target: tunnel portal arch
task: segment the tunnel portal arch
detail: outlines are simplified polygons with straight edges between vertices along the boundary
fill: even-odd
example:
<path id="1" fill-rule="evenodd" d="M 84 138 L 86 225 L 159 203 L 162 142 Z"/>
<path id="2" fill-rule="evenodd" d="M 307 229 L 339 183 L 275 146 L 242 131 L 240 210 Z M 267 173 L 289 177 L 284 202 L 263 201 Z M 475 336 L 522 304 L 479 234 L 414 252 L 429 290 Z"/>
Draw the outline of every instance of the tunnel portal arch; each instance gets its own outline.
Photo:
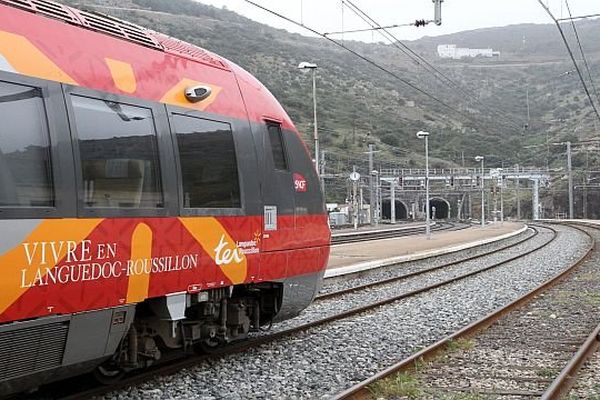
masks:
<path id="1" fill-rule="evenodd" d="M 403 220 L 407 219 L 408 215 L 408 210 L 406 205 L 402 201 L 396 200 L 395 203 L 395 220 Z M 381 211 L 383 219 L 387 220 L 391 220 L 391 200 L 382 200 L 382 207 Z"/>
<path id="2" fill-rule="evenodd" d="M 429 202 L 430 204 L 429 206 L 430 218 L 435 219 L 446 219 L 450 217 L 450 203 L 446 200 L 442 198 L 437 197 L 435 198 L 431 198 Z M 435 216 L 433 210 L 435 206 Z"/>

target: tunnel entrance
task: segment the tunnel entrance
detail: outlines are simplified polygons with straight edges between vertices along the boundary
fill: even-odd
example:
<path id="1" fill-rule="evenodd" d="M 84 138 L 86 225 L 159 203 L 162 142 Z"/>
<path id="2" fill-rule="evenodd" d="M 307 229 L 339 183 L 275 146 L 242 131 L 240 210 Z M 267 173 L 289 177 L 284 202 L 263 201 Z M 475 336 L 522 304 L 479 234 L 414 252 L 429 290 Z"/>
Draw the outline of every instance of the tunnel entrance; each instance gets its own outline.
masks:
<path id="1" fill-rule="evenodd" d="M 430 206 L 430 218 L 435 219 L 445 219 L 449 218 L 450 207 L 449 203 L 445 200 L 440 198 L 433 198 L 429 200 Z M 435 214 L 434 210 L 435 208 Z"/>
<path id="2" fill-rule="evenodd" d="M 407 209 L 405 205 L 400 201 L 396 200 L 395 203 L 395 220 L 402 220 L 407 219 Z M 381 212 L 382 214 L 382 218 L 386 220 L 391 220 L 391 200 L 382 200 L 382 208 Z"/>

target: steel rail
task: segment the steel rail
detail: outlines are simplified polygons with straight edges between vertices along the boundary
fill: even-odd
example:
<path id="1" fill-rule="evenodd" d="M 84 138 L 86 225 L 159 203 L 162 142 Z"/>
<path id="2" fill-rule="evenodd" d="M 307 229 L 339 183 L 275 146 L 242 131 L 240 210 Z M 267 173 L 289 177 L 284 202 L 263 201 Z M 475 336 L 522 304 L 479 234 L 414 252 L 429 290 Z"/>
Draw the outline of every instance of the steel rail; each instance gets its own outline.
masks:
<path id="1" fill-rule="evenodd" d="M 491 250 L 480 254 L 475 255 L 456 261 L 445 263 L 439 266 L 434 267 L 384 279 L 379 281 L 367 283 L 336 291 L 323 293 L 316 296 L 315 300 L 323 300 L 366 289 L 398 281 L 438 270 L 462 263 L 477 259 L 512 248 L 525 242 L 533 238 L 539 234 L 539 230 L 532 228 L 534 230 L 534 234 L 507 246 L 495 250 Z M 439 257 L 441 255 L 436 255 L 427 258 Z M 393 267 L 394 265 L 386 266 L 386 268 Z M 418 260 L 420 261 L 427 260 L 426 259 Z M 396 264 L 401 265 L 402 263 Z"/>
<path id="2" fill-rule="evenodd" d="M 544 393 L 541 398 L 543 400 L 557 400 L 562 398 L 568 394 L 577 380 L 577 375 L 582 366 L 587 360 L 600 346 L 600 325 L 599 323 L 579 349 L 574 356 L 560 373 L 558 377 L 554 380 L 550 386 Z"/>
<path id="3" fill-rule="evenodd" d="M 447 346 L 452 342 L 458 339 L 467 338 L 474 336 L 488 327 L 509 313 L 523 306 L 540 294 L 552 287 L 573 271 L 591 256 L 592 252 L 597 248 L 594 239 L 586 232 L 574 226 L 566 224 L 585 233 L 592 241 L 582 256 L 567 268 L 541 284 L 532 290 L 504 306 L 500 307 L 484 317 L 443 338 L 424 349 L 392 365 L 370 377 L 337 394 L 333 398 L 334 400 L 349 399 L 369 398 L 368 386 L 393 374 L 415 369 L 425 361 L 430 360 L 446 350 Z"/>
<path id="4" fill-rule="evenodd" d="M 600 346 L 600 322 L 580 347 L 573 357 L 551 384 L 541 397 L 542 400 L 558 400 L 567 395 L 573 387 L 577 380 L 577 376 L 579 371 L 583 365 L 588 359 Z M 579 225 L 598 230 L 600 230 L 600 226 L 594 224 L 578 223 L 574 223 L 570 225 Z"/>
<path id="5" fill-rule="evenodd" d="M 408 227 L 393 229 L 386 229 L 352 233 L 337 234 L 333 234 L 331 244 L 333 246 L 343 244 L 372 240 L 385 239 L 399 237 L 403 237 L 421 234 L 425 232 L 425 226 L 420 226 L 418 227 Z M 432 231 L 461 230 L 470 227 L 470 225 L 465 225 L 455 229 L 456 225 L 448 222 L 446 222 L 433 226 Z"/>
<path id="6" fill-rule="evenodd" d="M 294 327 L 262 336 L 233 343 L 219 350 L 213 354 L 192 356 L 176 359 L 171 362 L 159 364 L 155 367 L 142 371 L 124 379 L 115 384 L 108 387 L 97 387 L 60 398 L 64 400 L 73 400 L 86 399 L 96 396 L 101 396 L 118 389 L 123 389 L 132 385 L 143 383 L 156 376 L 168 374 L 177 372 L 184 368 L 193 366 L 202 361 L 230 354 L 238 353 L 265 344 L 305 331 L 311 328 L 323 325 L 343 319 L 393 303 L 397 301 L 430 291 L 485 272 L 531 254 L 547 246 L 557 238 L 557 231 L 550 227 L 543 227 L 553 232 L 553 237 L 543 244 L 516 256 L 490 265 L 486 267 L 457 276 L 376 302 L 360 306 Z"/>

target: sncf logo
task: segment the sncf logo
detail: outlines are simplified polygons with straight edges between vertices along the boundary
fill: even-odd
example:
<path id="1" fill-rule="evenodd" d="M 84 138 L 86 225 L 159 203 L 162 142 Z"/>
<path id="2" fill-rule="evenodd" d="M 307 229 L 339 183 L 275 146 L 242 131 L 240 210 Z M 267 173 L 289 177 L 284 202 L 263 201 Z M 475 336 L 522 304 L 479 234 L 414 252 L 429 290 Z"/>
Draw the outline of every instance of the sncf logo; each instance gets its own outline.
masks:
<path id="1" fill-rule="evenodd" d="M 293 176 L 294 184 L 294 188 L 296 192 L 306 192 L 307 190 L 307 184 L 306 180 L 303 175 L 302 175 L 298 173 L 294 173 Z"/>

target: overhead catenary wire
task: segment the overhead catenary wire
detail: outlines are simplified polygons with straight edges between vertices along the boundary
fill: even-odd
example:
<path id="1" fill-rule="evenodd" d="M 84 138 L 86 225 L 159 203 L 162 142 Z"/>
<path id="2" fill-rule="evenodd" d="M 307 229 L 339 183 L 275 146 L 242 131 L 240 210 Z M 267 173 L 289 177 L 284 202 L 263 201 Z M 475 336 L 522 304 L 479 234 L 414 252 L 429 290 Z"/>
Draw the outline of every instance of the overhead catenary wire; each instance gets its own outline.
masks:
<path id="1" fill-rule="evenodd" d="M 379 27 L 360 29 L 349 30 L 335 31 L 322 33 L 326 36 L 343 34 L 350 33 L 356 33 L 367 32 L 375 30 L 388 29 L 394 28 L 411 26 L 415 25 L 414 21 L 413 23 L 388 25 L 388 26 L 383 27 Z"/>
<path id="2" fill-rule="evenodd" d="M 587 19 L 600 17 L 600 13 L 596 13 L 598 14 L 592 14 L 580 16 L 571 17 L 573 16 L 571 16 L 567 18 L 560 18 L 556 20 L 560 22 L 565 21 L 572 21 L 582 19 Z"/>
<path id="3" fill-rule="evenodd" d="M 279 13 L 250 0 L 245 0 L 245 2 L 264 11 L 295 25 L 305 29 L 310 32 L 325 39 L 337 46 L 345 50 L 369 64 L 403 83 L 409 87 L 442 105 L 448 109 L 465 118 L 473 123 L 477 129 L 482 129 L 482 127 L 477 119 L 473 116 L 465 113 L 457 109 L 446 102 L 435 96 L 392 71 L 354 50 L 346 46 L 345 44 L 326 36 L 322 33 L 306 25 L 302 25 L 293 19 Z M 496 128 L 496 125 L 493 125 L 487 129 L 490 130 Z"/>
<path id="4" fill-rule="evenodd" d="M 346 4 L 349 9 L 353 12 L 373 29 L 378 29 L 380 34 L 388 40 L 392 46 L 398 49 L 410 58 L 414 62 L 418 65 L 425 67 L 439 80 L 446 85 L 463 93 L 468 98 L 477 99 L 477 95 L 469 90 L 464 88 L 460 83 L 458 83 L 434 66 L 425 58 L 414 51 L 390 32 L 387 28 L 382 26 L 376 21 L 352 2 L 352 0 L 342 0 L 342 4 Z M 503 120 L 506 126 L 512 127 L 513 129 L 520 130 L 520 126 L 514 124 L 512 120 L 505 112 L 501 113 L 491 110 L 485 105 L 478 100 L 476 101 L 490 114 L 494 114 Z"/>
<path id="5" fill-rule="evenodd" d="M 575 21 L 571 19 L 571 23 L 575 36 L 584 64 L 586 70 L 596 99 L 596 101 L 600 101 L 596 87 L 596 86 L 592 77 L 588 63 L 587 58 L 583 49 L 576 26 Z M 570 17 L 573 16 L 572 15 L 568 0 L 564 0 Z"/>
<path id="6" fill-rule="evenodd" d="M 476 122 L 473 117 L 454 107 L 425 90 L 421 88 L 394 72 L 388 69 L 369 58 L 348 47 L 343 43 L 324 35 L 324 34 L 306 25 L 303 25 L 296 21 L 290 18 L 250 0 L 243 0 L 246 2 L 260 9 L 297 26 L 301 27 L 325 39 L 339 47 L 347 51 L 390 76 L 406 85 L 416 91 L 422 94 L 450 110 L 451 110 L 469 120 Z"/>
<path id="7" fill-rule="evenodd" d="M 572 61 L 582 84 L 585 92 L 599 121 L 600 119 L 600 113 L 597 108 L 593 100 L 590 92 L 584 79 L 580 67 L 576 61 L 573 53 L 559 21 L 555 17 L 547 6 L 543 2 L 542 0 L 537 0 L 541 6 L 548 14 L 555 23 Z"/>

